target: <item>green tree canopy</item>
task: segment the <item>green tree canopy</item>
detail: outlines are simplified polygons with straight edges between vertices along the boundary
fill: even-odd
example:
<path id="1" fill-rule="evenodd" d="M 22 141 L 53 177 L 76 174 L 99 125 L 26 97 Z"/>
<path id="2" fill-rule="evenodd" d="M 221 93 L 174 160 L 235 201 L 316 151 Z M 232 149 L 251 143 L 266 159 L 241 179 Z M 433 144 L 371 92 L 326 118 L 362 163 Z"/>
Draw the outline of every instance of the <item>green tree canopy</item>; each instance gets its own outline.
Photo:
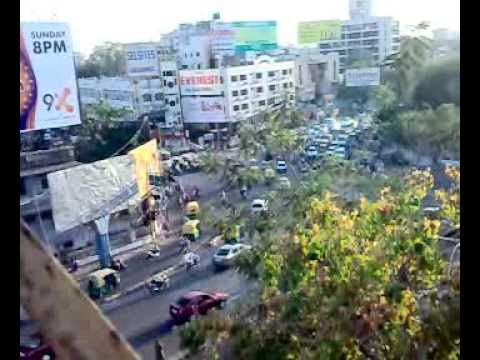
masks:
<path id="1" fill-rule="evenodd" d="M 95 46 L 93 51 L 88 58 L 79 64 L 77 70 L 77 75 L 79 78 L 88 77 L 97 77 L 104 76 L 111 77 L 124 75 L 126 71 L 125 57 L 122 44 L 118 43 L 107 42 L 103 44 Z"/>

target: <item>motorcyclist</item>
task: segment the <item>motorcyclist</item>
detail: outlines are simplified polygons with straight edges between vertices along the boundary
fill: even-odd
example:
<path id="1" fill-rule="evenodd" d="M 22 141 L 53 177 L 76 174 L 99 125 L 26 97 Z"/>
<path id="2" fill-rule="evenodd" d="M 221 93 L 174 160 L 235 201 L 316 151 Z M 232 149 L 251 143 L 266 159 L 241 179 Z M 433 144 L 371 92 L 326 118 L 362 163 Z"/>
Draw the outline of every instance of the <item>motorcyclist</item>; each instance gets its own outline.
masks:
<path id="1" fill-rule="evenodd" d="M 190 247 L 190 240 L 186 238 L 183 238 L 180 243 L 181 253 L 185 254 L 189 251 Z"/>
<path id="2" fill-rule="evenodd" d="M 187 270 L 196 265 L 200 262 L 200 256 L 192 251 L 184 255 L 184 260 L 187 265 Z"/>

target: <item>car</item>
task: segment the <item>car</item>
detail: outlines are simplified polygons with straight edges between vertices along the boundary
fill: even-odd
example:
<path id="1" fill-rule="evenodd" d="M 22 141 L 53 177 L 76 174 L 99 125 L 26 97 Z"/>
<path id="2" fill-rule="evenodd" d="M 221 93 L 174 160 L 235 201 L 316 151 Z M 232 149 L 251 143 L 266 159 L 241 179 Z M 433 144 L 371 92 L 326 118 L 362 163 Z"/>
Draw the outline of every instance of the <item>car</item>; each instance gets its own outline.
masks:
<path id="1" fill-rule="evenodd" d="M 342 159 L 346 159 L 346 151 L 345 147 L 338 146 L 333 152 L 333 155 L 337 157 Z"/>
<path id="2" fill-rule="evenodd" d="M 287 171 L 287 165 L 285 161 L 283 160 L 277 160 L 276 163 L 276 171 L 279 173 L 286 173 Z"/>
<path id="3" fill-rule="evenodd" d="M 239 243 L 234 244 L 226 244 L 219 248 L 213 256 L 212 262 L 216 268 L 227 268 L 233 264 L 236 257 L 244 251 L 246 250 L 250 250 L 251 246 L 245 244 Z"/>
<path id="4" fill-rule="evenodd" d="M 251 212 L 255 214 L 264 212 L 268 211 L 268 201 L 264 199 L 256 199 L 252 201 L 251 206 Z"/>
<path id="5" fill-rule="evenodd" d="M 41 336 L 38 334 L 31 336 L 20 336 L 20 359 L 31 360 L 51 360 L 55 359 L 55 354 L 52 348 L 48 345 L 43 342 Z"/>
<path id="6" fill-rule="evenodd" d="M 223 308 L 230 295 L 222 292 L 213 292 L 211 293 L 199 291 L 191 291 L 182 296 L 174 303 L 170 304 L 169 313 L 173 320 L 178 323 L 188 322 L 192 316 L 199 315 L 205 315 L 210 310 L 214 308 Z"/>
<path id="7" fill-rule="evenodd" d="M 291 186 L 290 180 L 286 177 L 280 177 L 278 180 L 278 188 L 282 190 L 285 189 L 289 189 Z"/>
<path id="8" fill-rule="evenodd" d="M 306 154 L 307 158 L 311 158 L 310 159 L 318 157 L 318 151 L 316 147 L 314 146 L 309 146 L 306 151 Z"/>

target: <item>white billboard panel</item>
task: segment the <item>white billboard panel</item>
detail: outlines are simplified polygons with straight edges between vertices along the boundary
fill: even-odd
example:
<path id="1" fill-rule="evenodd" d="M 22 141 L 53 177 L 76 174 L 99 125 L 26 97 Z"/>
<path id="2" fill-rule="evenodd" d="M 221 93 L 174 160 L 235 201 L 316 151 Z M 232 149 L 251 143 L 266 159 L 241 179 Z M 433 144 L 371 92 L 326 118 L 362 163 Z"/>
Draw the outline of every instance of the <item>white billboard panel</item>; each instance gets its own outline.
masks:
<path id="1" fill-rule="evenodd" d="M 345 73 L 345 81 L 347 87 L 374 86 L 378 86 L 380 83 L 380 69 L 377 67 L 373 68 L 351 69 L 347 69 Z"/>
<path id="2" fill-rule="evenodd" d="M 222 91 L 222 87 L 220 81 L 220 73 L 219 69 L 211 69 L 207 70 L 180 70 L 179 75 L 180 91 L 182 96 L 209 95 L 220 95 Z"/>
<path id="3" fill-rule="evenodd" d="M 127 44 L 125 50 L 127 75 L 131 77 L 138 77 L 159 76 L 159 62 L 157 52 L 157 44 Z"/>
<path id="4" fill-rule="evenodd" d="M 68 24 L 62 23 L 28 23 L 21 23 L 20 32 L 20 132 L 27 131 L 76 125 L 81 123 L 71 36 Z"/>
<path id="5" fill-rule="evenodd" d="M 223 97 L 182 97 L 182 110 L 184 119 L 184 123 L 216 123 L 225 122 L 224 99 Z"/>

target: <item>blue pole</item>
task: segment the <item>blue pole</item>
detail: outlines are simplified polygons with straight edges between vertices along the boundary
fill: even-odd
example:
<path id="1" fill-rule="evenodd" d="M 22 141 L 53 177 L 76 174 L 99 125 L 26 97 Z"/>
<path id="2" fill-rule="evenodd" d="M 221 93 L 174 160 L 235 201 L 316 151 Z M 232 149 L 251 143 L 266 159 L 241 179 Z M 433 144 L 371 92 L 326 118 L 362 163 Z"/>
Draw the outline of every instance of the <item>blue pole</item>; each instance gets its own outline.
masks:
<path id="1" fill-rule="evenodd" d="M 109 237 L 109 219 L 110 215 L 107 215 L 95 221 L 97 227 L 98 233 L 96 239 L 96 245 L 97 255 L 99 256 L 99 260 L 102 268 L 110 267 L 112 260 L 110 244 Z"/>

